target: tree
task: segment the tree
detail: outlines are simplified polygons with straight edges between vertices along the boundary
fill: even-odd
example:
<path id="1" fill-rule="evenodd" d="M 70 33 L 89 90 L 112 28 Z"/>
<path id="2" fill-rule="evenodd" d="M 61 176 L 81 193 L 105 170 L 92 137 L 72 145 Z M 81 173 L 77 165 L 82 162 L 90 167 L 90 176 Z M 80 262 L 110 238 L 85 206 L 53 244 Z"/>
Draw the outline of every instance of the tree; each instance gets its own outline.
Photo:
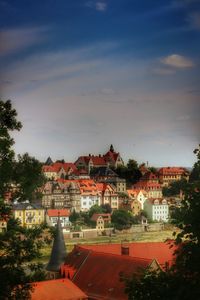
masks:
<path id="1" fill-rule="evenodd" d="M 0 197 L 3 197 L 8 185 L 11 181 L 12 180 L 12 176 L 14 156 L 14 152 L 12 148 L 14 141 L 10 136 L 10 132 L 17 130 L 19 131 L 21 129 L 22 125 L 16 118 L 17 117 L 17 113 L 15 109 L 13 108 L 10 100 L 4 101 L 0 100 L 0 172 L 1 176 L 0 185 Z"/>
<path id="2" fill-rule="evenodd" d="M 125 210 L 121 209 L 114 211 L 111 216 L 111 222 L 117 230 L 121 230 L 130 228 L 133 223 L 135 223 L 135 220 L 132 214 L 129 212 Z"/>
<path id="3" fill-rule="evenodd" d="M 193 183 L 186 183 L 184 189 L 184 199 L 182 202 L 181 208 L 176 210 L 175 217 L 176 226 L 181 230 L 178 234 L 175 234 L 175 241 L 178 247 L 176 251 L 175 250 L 176 257 L 174 265 L 165 272 L 164 271 L 158 272 L 146 272 L 140 279 L 132 278 L 126 279 L 126 291 L 128 294 L 129 299 L 144 300 L 142 299 L 166 300 L 170 299 L 172 300 L 181 299 L 185 300 L 194 299 L 200 299 L 200 261 L 199 257 L 200 249 L 200 224 L 199 220 L 200 210 L 200 181 Z M 197 156 L 197 160 L 196 165 L 200 166 L 200 148 L 194 151 Z"/>
<path id="4" fill-rule="evenodd" d="M 111 204 L 105 203 L 107 204 L 102 204 L 101 206 L 103 213 L 107 213 L 111 214 L 112 210 L 111 206 L 109 205 Z"/>
<path id="5" fill-rule="evenodd" d="M 45 178 L 42 172 L 42 163 L 39 162 L 36 158 L 32 157 L 27 153 L 23 154 L 25 155 L 18 155 L 18 159 L 14 164 L 14 170 L 13 179 L 19 186 L 19 190 L 15 196 L 20 198 L 20 200 L 31 200 L 40 196 L 39 192 L 37 192 L 39 187 L 40 187 L 44 184 L 45 180 Z"/>
<path id="6" fill-rule="evenodd" d="M 31 289 L 30 282 L 41 280 L 45 280 L 45 275 L 41 264 L 31 262 L 35 259 L 40 257 L 40 250 L 44 243 L 43 226 L 37 227 L 33 229 L 28 229 L 21 227 L 17 221 L 13 219 L 10 206 L 4 204 L 2 200 L 0 200 L 0 219 L 8 220 L 7 231 L 0 233 L 0 299 L 8 299 L 15 300 L 30 299 L 30 291 Z"/>
<path id="7" fill-rule="evenodd" d="M 102 207 L 95 204 L 96 205 L 93 205 L 90 209 L 88 213 L 90 218 L 91 218 L 93 214 L 97 213 L 100 214 L 98 213 L 103 213 L 103 208 Z"/>
<path id="8" fill-rule="evenodd" d="M 138 181 L 142 175 L 139 169 L 137 161 L 136 161 L 133 159 L 129 159 L 127 165 L 128 166 L 119 166 L 119 167 L 115 169 L 115 171 L 118 175 L 120 177 L 126 179 L 128 185 L 130 186 Z"/>
<path id="9" fill-rule="evenodd" d="M 170 183 L 169 187 L 163 187 L 162 192 L 163 192 L 163 196 L 166 196 L 167 197 L 180 195 L 180 192 L 183 191 L 187 183 L 187 180 L 183 178 L 181 180 L 175 181 Z"/>

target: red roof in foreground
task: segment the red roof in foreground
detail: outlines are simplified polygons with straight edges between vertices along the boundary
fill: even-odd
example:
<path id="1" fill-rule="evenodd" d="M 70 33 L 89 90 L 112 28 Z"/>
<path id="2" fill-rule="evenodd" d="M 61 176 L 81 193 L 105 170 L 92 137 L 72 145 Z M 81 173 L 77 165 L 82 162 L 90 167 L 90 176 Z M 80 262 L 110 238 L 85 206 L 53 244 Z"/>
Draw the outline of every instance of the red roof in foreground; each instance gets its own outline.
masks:
<path id="1" fill-rule="evenodd" d="M 58 217 L 56 216 L 60 215 L 60 217 L 66 217 L 70 215 L 70 211 L 67 209 L 48 209 L 47 211 L 47 215 L 50 217 Z"/>
<path id="2" fill-rule="evenodd" d="M 140 276 L 141 272 L 147 268 L 151 264 L 152 260 L 148 259 L 134 258 L 129 256 L 98 252 L 90 250 L 83 249 L 82 247 L 76 246 L 71 253 L 66 262 L 62 267 L 62 273 L 65 273 L 65 276 L 69 276 L 70 270 L 75 270 L 72 274 L 72 281 L 92 299 L 117 300 L 125 300 L 128 298 L 124 291 L 125 290 L 125 286 L 124 282 L 120 280 L 120 275 L 126 277 L 130 277 L 133 273 L 136 276 Z"/>
<path id="3" fill-rule="evenodd" d="M 34 289 L 32 293 L 31 294 L 31 299 L 34 300 L 84 300 L 88 299 L 88 298 L 85 293 L 84 293 L 72 282 L 68 279 L 58 279 L 56 280 L 51 280 L 47 281 L 35 282 L 33 285 Z"/>
<path id="4" fill-rule="evenodd" d="M 156 259 L 159 264 L 163 267 L 165 266 L 165 263 L 172 264 L 174 259 L 174 255 L 173 254 L 175 250 L 175 246 L 171 248 L 170 247 L 171 243 L 157 242 L 136 242 L 132 243 L 129 243 L 129 255 L 132 257 L 139 258 L 152 259 L 150 260 Z M 96 245 L 82 245 L 83 248 L 91 250 L 96 251 L 107 253 L 117 254 L 120 255 L 121 253 L 121 244 L 100 244 Z"/>

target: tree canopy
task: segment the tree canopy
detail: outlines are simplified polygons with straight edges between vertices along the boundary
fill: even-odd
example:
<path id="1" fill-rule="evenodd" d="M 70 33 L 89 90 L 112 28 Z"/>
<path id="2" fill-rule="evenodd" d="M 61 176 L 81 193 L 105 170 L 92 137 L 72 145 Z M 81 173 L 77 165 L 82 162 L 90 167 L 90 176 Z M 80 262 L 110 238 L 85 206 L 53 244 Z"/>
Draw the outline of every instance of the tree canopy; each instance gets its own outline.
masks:
<path id="1" fill-rule="evenodd" d="M 121 230 L 130 228 L 133 223 L 135 223 L 135 219 L 133 215 L 129 212 L 125 210 L 121 209 L 113 211 L 113 212 L 111 216 L 111 222 L 117 230 Z"/>
<path id="2" fill-rule="evenodd" d="M 15 130 L 20 130 L 22 126 L 21 121 L 20 123 L 17 119 L 17 113 L 15 109 L 13 108 L 10 100 L 4 101 L 0 100 L 0 172 L 1 176 L 0 185 L 0 197 L 3 197 L 4 193 L 6 190 L 8 185 L 11 181 L 12 177 L 13 163 L 15 154 L 12 148 L 14 141 L 12 137 L 11 139 L 10 133 Z"/>

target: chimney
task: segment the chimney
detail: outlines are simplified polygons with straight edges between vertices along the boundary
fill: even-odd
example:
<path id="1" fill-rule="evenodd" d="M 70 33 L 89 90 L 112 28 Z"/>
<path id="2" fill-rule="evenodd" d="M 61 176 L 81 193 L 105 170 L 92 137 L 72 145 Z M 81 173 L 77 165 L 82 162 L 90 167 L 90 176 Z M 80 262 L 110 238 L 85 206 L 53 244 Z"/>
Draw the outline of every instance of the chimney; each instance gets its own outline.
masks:
<path id="1" fill-rule="evenodd" d="M 127 241 L 123 241 L 121 244 L 121 255 L 124 255 L 129 256 L 129 243 Z"/>

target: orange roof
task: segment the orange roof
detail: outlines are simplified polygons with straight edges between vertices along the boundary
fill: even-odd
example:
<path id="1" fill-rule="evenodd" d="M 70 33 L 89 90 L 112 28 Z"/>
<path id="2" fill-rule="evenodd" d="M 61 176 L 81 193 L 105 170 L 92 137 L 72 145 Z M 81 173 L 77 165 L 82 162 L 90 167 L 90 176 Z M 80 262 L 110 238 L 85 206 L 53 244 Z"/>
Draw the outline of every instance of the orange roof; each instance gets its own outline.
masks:
<path id="1" fill-rule="evenodd" d="M 55 279 L 57 280 L 42 281 L 33 283 L 34 290 L 31 293 L 31 299 L 34 300 L 79 300 L 88 299 L 88 298 L 85 293 L 80 290 L 75 284 L 68 279 Z"/>
<path id="2" fill-rule="evenodd" d="M 159 170 L 159 174 L 162 175 L 168 175 L 172 174 L 177 175 L 181 175 L 187 172 L 187 170 L 181 167 L 164 167 L 160 169 Z"/>
<path id="3" fill-rule="evenodd" d="M 173 255 L 175 248 L 175 246 L 171 248 L 170 247 L 171 243 L 157 242 L 135 242 L 133 243 L 129 243 L 129 255 L 132 257 L 142 258 L 149 259 L 156 259 L 161 266 L 164 266 L 167 261 L 170 265 L 171 265 L 174 259 L 174 255 Z M 104 252 L 104 253 L 121 254 L 121 244 L 99 244 L 97 245 L 82 245 L 82 249 L 83 248 L 90 250 Z"/>
<path id="4" fill-rule="evenodd" d="M 97 220 L 100 216 L 105 220 L 110 220 L 111 218 L 111 214 L 107 213 L 101 213 L 103 214 L 99 213 L 101 214 L 96 213 L 92 215 L 91 220 L 93 221 L 97 221 Z"/>
<path id="5" fill-rule="evenodd" d="M 48 209 L 47 211 L 47 215 L 50 217 L 57 217 L 59 215 L 61 217 L 65 217 L 70 216 L 70 211 L 67 209 Z"/>
<path id="6" fill-rule="evenodd" d="M 133 274 L 139 276 L 142 270 L 146 269 L 150 264 L 152 260 L 150 259 L 133 258 L 133 257 L 123 255 L 117 255 L 110 253 L 96 252 L 91 249 L 87 250 L 77 245 L 72 252 L 72 260 L 68 259 L 64 267 L 67 276 L 68 265 L 70 268 L 75 267 L 76 270 L 72 279 L 73 282 L 78 286 L 92 299 L 119 300 L 124 300 L 128 298 L 124 291 L 125 287 L 124 282 L 120 281 L 120 274 L 126 276 L 130 276 Z M 76 261 L 79 261 L 79 264 L 76 264 Z"/>

